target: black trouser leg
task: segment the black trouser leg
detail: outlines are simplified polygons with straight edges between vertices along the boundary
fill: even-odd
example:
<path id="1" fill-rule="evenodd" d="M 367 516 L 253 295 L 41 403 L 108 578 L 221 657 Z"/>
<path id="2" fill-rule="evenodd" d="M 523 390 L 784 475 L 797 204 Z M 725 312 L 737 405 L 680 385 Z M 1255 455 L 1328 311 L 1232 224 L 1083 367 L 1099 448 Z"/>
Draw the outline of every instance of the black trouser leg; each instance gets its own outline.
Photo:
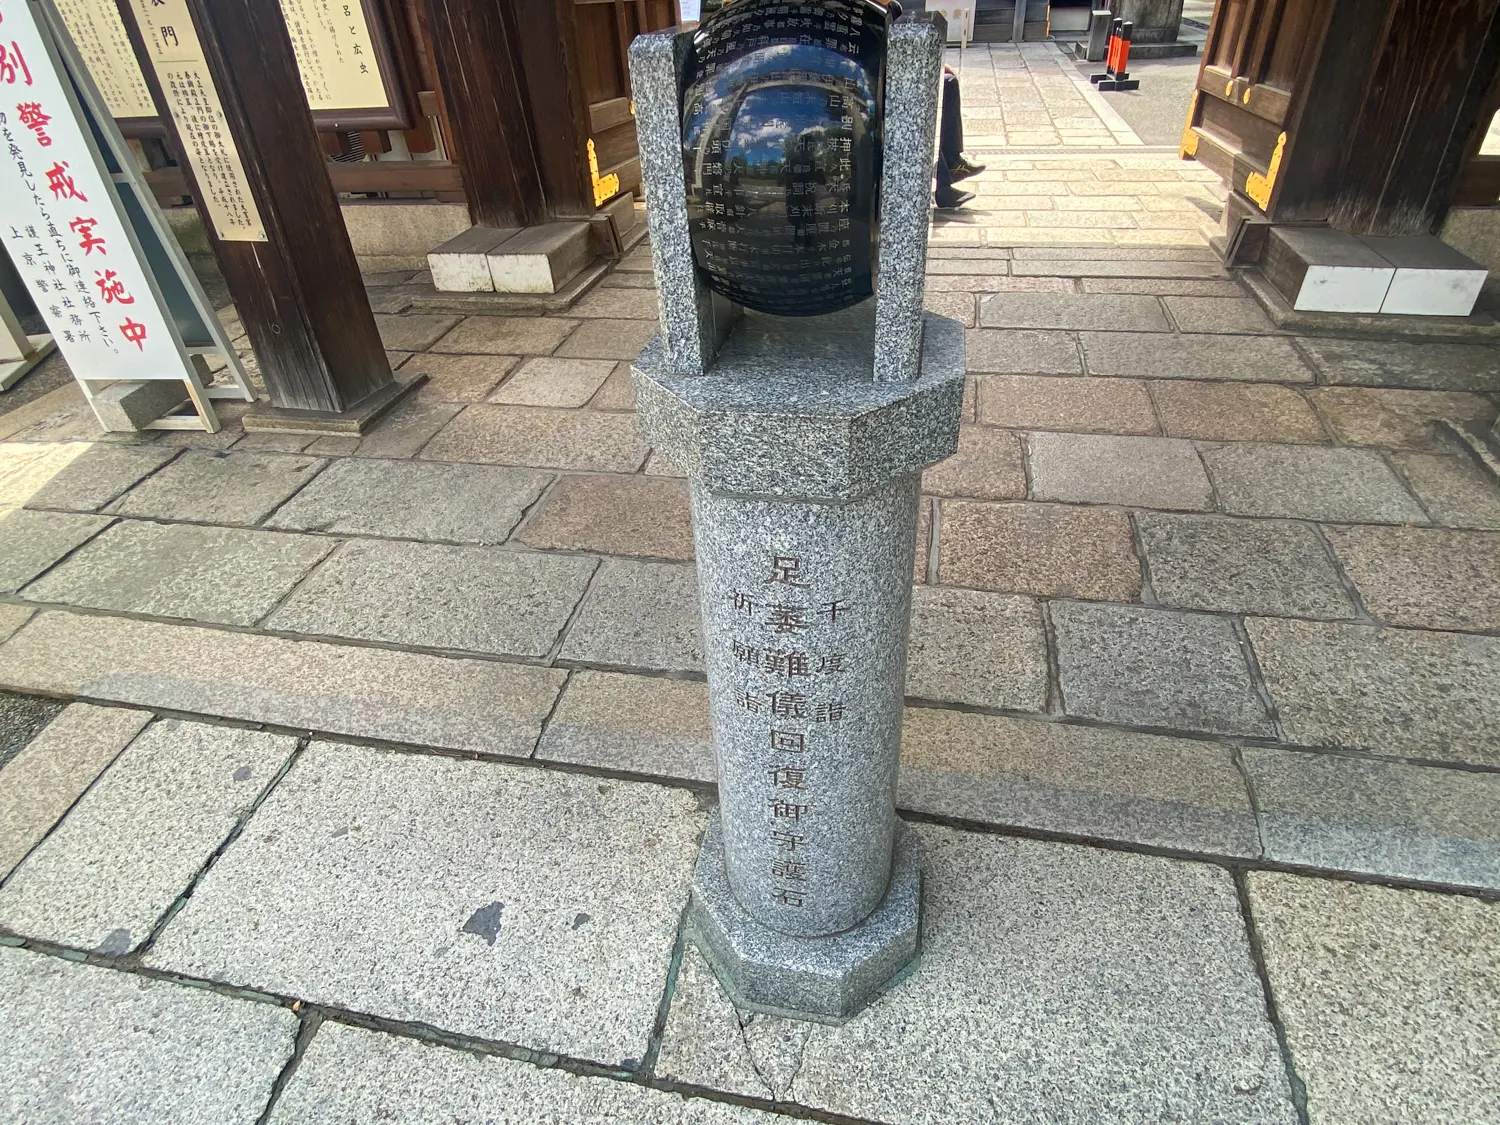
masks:
<path id="1" fill-rule="evenodd" d="M 951 169 L 960 160 L 964 145 L 959 79 L 955 74 L 944 72 L 940 132 L 940 163 Z"/>

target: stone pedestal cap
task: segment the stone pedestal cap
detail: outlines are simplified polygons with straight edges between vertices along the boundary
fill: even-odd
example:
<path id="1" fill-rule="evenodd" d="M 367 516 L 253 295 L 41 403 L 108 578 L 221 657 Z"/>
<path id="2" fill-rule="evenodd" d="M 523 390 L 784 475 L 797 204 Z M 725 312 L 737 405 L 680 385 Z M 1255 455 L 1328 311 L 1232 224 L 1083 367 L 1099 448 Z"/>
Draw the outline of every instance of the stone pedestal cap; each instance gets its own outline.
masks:
<path id="1" fill-rule="evenodd" d="M 872 301 L 861 306 L 811 322 L 747 312 L 737 324 L 707 375 L 671 375 L 658 335 L 638 356 L 633 367 L 641 426 L 653 445 L 712 492 L 843 502 L 858 498 L 892 479 L 913 473 L 956 452 L 965 373 L 963 328 L 958 322 L 930 313 L 925 316 L 920 372 L 910 382 L 875 382 L 872 378 L 874 338 Z"/>
<path id="2" fill-rule="evenodd" d="M 890 887 L 883 901 L 863 923 L 841 934 L 815 938 L 794 937 L 770 929 L 755 921 L 733 896 L 727 879 L 719 814 L 713 812 L 694 875 L 689 912 L 690 933 L 738 1008 L 836 1023 L 853 1016 L 912 967 L 920 948 L 921 874 L 919 844 L 914 831 L 898 822 Z"/>

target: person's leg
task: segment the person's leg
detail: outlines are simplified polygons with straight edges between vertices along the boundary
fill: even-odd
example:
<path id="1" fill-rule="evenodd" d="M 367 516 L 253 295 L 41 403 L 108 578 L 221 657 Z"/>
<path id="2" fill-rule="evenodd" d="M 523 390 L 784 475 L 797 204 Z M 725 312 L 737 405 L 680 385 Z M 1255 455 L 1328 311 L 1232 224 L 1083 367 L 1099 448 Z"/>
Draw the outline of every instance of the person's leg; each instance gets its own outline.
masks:
<path id="1" fill-rule="evenodd" d="M 957 75 L 945 69 L 943 80 L 940 134 L 940 146 L 941 162 L 951 169 L 957 165 L 962 158 L 963 134 L 960 87 Z"/>
<path id="2" fill-rule="evenodd" d="M 936 187 L 935 196 L 937 207 L 941 209 L 954 209 L 973 199 L 974 194 L 954 188 L 952 172 L 944 159 L 940 157 L 936 169 Z"/>

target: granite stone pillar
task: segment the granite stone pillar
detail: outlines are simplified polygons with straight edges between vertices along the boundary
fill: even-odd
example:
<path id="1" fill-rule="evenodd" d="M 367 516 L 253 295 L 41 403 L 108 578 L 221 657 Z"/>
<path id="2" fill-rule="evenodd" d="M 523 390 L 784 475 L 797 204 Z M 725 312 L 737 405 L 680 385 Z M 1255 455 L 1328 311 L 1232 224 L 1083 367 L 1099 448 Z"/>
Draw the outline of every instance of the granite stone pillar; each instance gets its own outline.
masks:
<path id="1" fill-rule="evenodd" d="M 916 839 L 894 814 L 920 472 L 956 450 L 964 377 L 963 326 L 923 310 L 923 279 L 944 29 L 940 18 L 917 13 L 891 27 L 886 64 L 878 277 L 874 298 L 813 318 L 776 316 L 736 307 L 709 290 L 694 261 L 685 191 L 680 86 L 689 37 L 671 32 L 640 36 L 630 57 L 663 328 L 633 363 L 639 418 L 650 441 L 689 476 L 720 802 L 695 871 L 689 915 L 691 934 L 736 1002 L 746 1007 L 825 1020 L 845 1019 L 890 985 L 917 956 L 920 930 L 920 868 Z"/>

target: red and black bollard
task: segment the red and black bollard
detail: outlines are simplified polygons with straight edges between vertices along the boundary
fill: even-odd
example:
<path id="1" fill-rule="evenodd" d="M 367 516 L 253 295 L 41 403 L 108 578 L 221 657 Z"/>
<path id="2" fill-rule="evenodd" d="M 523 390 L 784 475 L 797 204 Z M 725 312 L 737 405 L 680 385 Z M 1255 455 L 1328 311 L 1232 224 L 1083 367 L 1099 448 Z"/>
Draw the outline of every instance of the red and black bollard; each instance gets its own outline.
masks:
<path id="1" fill-rule="evenodd" d="M 1090 81 L 1102 91 L 1125 91 L 1139 89 L 1140 79 L 1130 79 L 1128 70 L 1131 40 L 1133 36 L 1133 23 L 1116 19 L 1113 25 L 1106 55 L 1106 73 L 1090 75 Z"/>

